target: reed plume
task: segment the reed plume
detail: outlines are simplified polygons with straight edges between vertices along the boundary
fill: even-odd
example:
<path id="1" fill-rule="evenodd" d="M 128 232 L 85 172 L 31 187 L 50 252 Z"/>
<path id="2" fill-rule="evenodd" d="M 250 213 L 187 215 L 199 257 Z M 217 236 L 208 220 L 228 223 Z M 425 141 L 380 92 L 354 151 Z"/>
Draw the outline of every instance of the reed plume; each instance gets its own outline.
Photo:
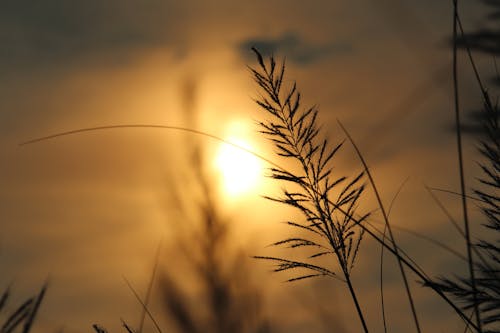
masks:
<path id="1" fill-rule="evenodd" d="M 256 102 L 270 119 L 259 123 L 262 132 L 273 144 L 278 155 L 294 163 L 296 167 L 294 172 L 276 167 L 270 169 L 272 178 L 287 183 L 289 187 L 283 190 L 283 195 L 279 197 L 265 197 L 271 200 L 290 206 L 298 210 L 304 219 L 300 221 L 288 221 L 287 225 L 305 232 L 307 236 L 287 238 L 272 244 L 276 246 L 284 245 L 293 248 L 307 248 L 315 250 L 306 260 L 299 261 L 267 256 L 256 257 L 276 262 L 275 271 L 296 270 L 301 269 L 307 272 L 287 280 L 292 281 L 321 276 L 327 276 L 341 279 L 346 283 L 365 333 L 368 329 L 351 278 L 351 273 L 363 238 L 364 230 L 355 226 L 367 219 L 368 213 L 356 219 L 353 218 L 357 211 L 361 195 L 365 188 L 363 183 L 364 171 L 351 178 L 336 175 L 332 172 L 334 159 L 344 142 L 331 146 L 328 140 L 320 137 L 320 130 L 317 123 L 318 111 L 316 107 L 302 108 L 300 95 L 295 82 L 288 91 L 284 91 L 283 86 L 285 70 L 285 61 L 278 67 L 273 57 L 266 63 L 259 51 L 253 48 L 259 64 L 258 69 L 249 68 L 262 93 Z M 315 258 L 333 256 L 340 267 L 341 274 L 314 262 Z"/>

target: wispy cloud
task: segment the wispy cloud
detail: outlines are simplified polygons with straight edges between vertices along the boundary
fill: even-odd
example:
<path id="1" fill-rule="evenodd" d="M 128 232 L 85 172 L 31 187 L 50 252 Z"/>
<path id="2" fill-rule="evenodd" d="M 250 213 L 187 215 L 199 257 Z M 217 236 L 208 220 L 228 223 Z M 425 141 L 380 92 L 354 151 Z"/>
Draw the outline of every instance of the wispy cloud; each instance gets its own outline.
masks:
<path id="1" fill-rule="evenodd" d="M 117 63 L 126 61 L 126 55 L 133 54 L 134 50 L 161 45 L 173 44 L 176 35 L 172 26 L 177 22 L 172 14 L 176 5 L 170 1 L 149 0 L 145 2 L 119 1 L 114 0 L 103 2 L 93 0 L 69 3 L 62 1 L 49 0 L 42 2 L 30 1 L 22 3 L 12 1 L 4 3 L 0 12 L 0 70 L 18 70 L 27 67 L 66 63 L 72 61 L 90 58 L 99 61 L 106 60 Z"/>
<path id="2" fill-rule="evenodd" d="M 263 55 L 286 55 L 287 59 L 300 65 L 307 65 L 318 61 L 324 58 L 336 55 L 349 53 L 353 51 L 352 44 L 342 41 L 338 41 L 322 44 L 309 42 L 303 38 L 296 32 L 287 32 L 276 38 L 269 38 L 262 36 L 249 38 L 238 44 L 238 49 L 245 59 L 253 59 L 250 50 L 253 47 L 257 48 Z"/>

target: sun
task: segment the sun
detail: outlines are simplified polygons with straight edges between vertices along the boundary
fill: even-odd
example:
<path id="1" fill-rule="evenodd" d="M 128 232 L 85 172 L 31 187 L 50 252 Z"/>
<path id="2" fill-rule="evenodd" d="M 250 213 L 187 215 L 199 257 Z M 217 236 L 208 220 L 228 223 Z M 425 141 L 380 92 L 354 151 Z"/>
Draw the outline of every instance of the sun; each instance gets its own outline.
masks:
<path id="1" fill-rule="evenodd" d="M 255 156 L 248 151 L 255 151 L 249 141 L 234 135 L 225 138 L 226 141 L 233 144 L 221 143 L 217 151 L 215 161 L 215 166 L 220 176 L 221 184 L 225 193 L 231 197 L 240 196 L 253 190 L 258 186 L 262 176 L 262 168 L 261 161 Z"/>

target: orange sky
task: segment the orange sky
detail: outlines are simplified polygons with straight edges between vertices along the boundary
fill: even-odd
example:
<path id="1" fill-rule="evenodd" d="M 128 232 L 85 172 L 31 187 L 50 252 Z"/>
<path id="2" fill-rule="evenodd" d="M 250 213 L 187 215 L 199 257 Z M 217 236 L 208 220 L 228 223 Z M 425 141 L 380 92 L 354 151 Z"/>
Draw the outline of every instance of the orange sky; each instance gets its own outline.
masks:
<path id="1" fill-rule="evenodd" d="M 219 142 L 174 131 L 134 129 L 85 133 L 21 147 L 17 145 L 25 140 L 65 130 L 104 125 L 141 123 L 193 127 L 223 137 L 229 123 L 239 121 L 251 127 L 262 115 L 252 100 L 259 93 L 246 66 L 256 64 L 248 47 L 255 45 L 287 59 L 289 83 L 296 79 L 306 105 L 318 104 L 324 134 L 336 142 L 343 138 L 335 119 L 341 119 L 360 145 L 376 176 L 385 202 L 389 202 L 403 181 L 409 178 L 392 212 L 395 223 L 439 239 L 460 251 L 465 250 L 422 185 L 458 190 L 454 138 L 449 129 L 453 124 L 451 89 L 451 52 L 447 44 L 451 27 L 451 3 L 432 1 L 308 1 L 255 1 L 244 4 L 233 1 L 93 1 L 61 2 L 56 0 L 22 5 L 11 0 L 0 5 L 0 107 L 0 290 L 12 283 L 15 296 L 13 307 L 49 278 L 51 287 L 34 332 L 64 328 L 64 332 L 89 332 L 93 323 L 99 323 L 117 333 L 121 317 L 136 323 L 140 307 L 122 279 L 124 275 L 142 292 L 146 287 L 156 249 L 163 238 L 165 260 L 181 260 L 171 253 L 178 235 L 184 217 L 171 198 L 174 186 L 185 199 L 197 185 L 190 172 L 189 144 L 202 141 L 207 161 L 213 161 Z M 313 281 L 290 285 L 281 283 L 286 275 L 270 274 L 267 262 L 249 261 L 264 297 L 265 310 L 279 332 L 325 332 L 320 320 L 305 309 L 314 297 L 335 297 L 335 310 L 325 309 L 338 323 L 340 332 L 359 332 L 344 286 L 337 281 Z M 229 202 L 221 196 L 215 198 L 230 219 L 233 236 L 241 246 L 249 246 L 246 256 L 275 253 L 266 245 L 287 236 L 290 231 L 278 223 L 287 220 L 291 212 L 258 196 L 277 192 L 280 186 L 264 178 L 262 187 L 248 195 Z M 367 240 L 354 278 L 364 296 L 362 303 L 374 333 L 382 331 L 378 299 L 378 245 Z M 457 261 L 426 242 L 401 233 L 402 245 L 434 276 L 457 268 Z M 429 293 L 414 283 L 425 332 L 459 327 L 456 317 Z M 387 264 L 388 312 L 393 333 L 412 329 L 394 261 Z M 470 70 L 466 63 L 461 67 L 462 109 L 475 110 L 482 105 Z M 464 3 L 463 18 L 465 28 L 476 29 L 483 25 L 486 7 Z M 361 169 L 350 147 L 343 154 L 337 171 L 347 173 Z M 467 138 L 467 175 L 477 174 L 474 147 Z M 260 154 L 278 160 L 262 138 L 255 134 L 252 139 Z M 438 195 L 458 218 L 457 201 L 452 195 Z M 478 56 L 480 68 L 488 70 L 491 58 Z M 376 207 L 369 195 L 365 203 L 367 211 Z"/>

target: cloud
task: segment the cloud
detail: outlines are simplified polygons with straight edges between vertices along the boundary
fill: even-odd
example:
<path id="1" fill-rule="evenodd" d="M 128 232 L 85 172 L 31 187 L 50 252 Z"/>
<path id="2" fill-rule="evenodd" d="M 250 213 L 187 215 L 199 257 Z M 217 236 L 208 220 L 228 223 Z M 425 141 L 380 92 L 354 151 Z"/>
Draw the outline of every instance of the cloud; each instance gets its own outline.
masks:
<path id="1" fill-rule="evenodd" d="M 149 0 L 139 2 L 127 0 L 122 1 L 112 0 L 104 2 L 95 0 L 71 2 L 54 0 L 42 1 L 33 1 L 22 2 L 12 1 L 3 2 L 0 12 L 0 71 L 26 69 L 35 66 L 66 63 L 77 60 L 90 58 L 98 60 L 107 59 L 113 62 L 123 62 L 131 51 L 154 46 L 172 43 L 179 31 L 174 32 L 173 26 L 180 15 L 176 4 L 171 1 Z"/>
<path id="2" fill-rule="evenodd" d="M 488 131 L 485 125 L 486 123 L 490 123 L 495 120 L 489 118 L 493 115 L 488 114 L 486 110 L 475 110 L 471 111 L 465 112 L 465 119 L 462 119 L 461 128 L 462 132 L 472 135 L 485 138 L 488 134 Z M 450 123 L 448 126 L 449 131 L 453 133 L 456 131 L 454 123 Z M 500 137 L 500 133 L 496 133 L 496 137 Z"/>
<path id="3" fill-rule="evenodd" d="M 352 45 L 346 42 L 334 42 L 326 44 L 316 44 L 307 42 L 295 32 L 288 32 L 276 38 L 256 37 L 250 38 L 239 43 L 238 48 L 243 57 L 250 58 L 251 54 L 250 49 L 253 47 L 257 48 L 263 55 L 280 54 L 284 56 L 288 59 L 300 65 L 307 65 L 313 63 L 330 56 L 352 52 Z"/>

